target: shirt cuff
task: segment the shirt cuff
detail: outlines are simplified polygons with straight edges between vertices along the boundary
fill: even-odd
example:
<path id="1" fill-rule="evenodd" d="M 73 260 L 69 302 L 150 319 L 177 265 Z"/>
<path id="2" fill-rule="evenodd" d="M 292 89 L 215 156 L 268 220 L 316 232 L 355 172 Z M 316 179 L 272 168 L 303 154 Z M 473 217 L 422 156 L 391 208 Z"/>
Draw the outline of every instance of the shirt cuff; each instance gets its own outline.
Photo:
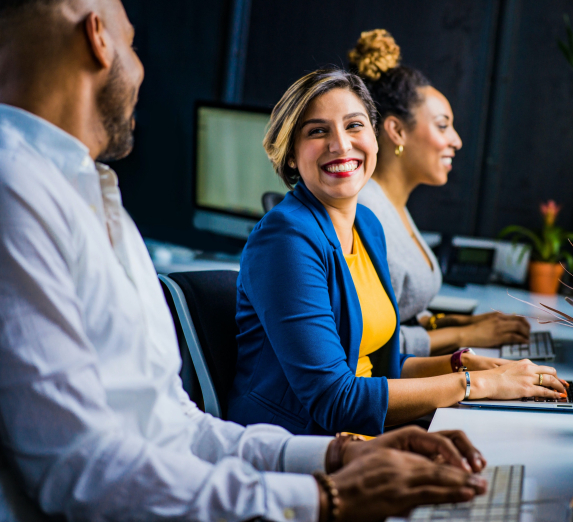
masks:
<path id="1" fill-rule="evenodd" d="M 313 477 L 294 474 L 270 472 L 263 473 L 266 492 L 267 505 L 268 509 L 264 518 L 278 522 L 315 522 L 319 520 L 319 495 L 317 483 Z"/>
<path id="2" fill-rule="evenodd" d="M 332 437 L 311 436 L 295 436 L 287 441 L 284 451 L 283 466 L 284 471 L 288 473 L 311 474 L 316 471 L 325 472 L 325 460 L 327 448 L 333 439 Z"/>

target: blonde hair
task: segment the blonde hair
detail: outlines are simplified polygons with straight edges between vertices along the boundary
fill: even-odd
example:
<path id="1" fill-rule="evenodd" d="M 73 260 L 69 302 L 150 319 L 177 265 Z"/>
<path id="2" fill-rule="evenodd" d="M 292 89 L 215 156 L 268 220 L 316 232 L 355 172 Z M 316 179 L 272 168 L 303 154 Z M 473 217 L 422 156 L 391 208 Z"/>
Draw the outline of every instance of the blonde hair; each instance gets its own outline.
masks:
<path id="1" fill-rule="evenodd" d="M 310 104 L 314 99 L 336 88 L 346 89 L 354 93 L 363 103 L 375 132 L 377 127 L 377 112 L 369 92 L 360 77 L 352 73 L 337 68 L 321 69 L 308 74 L 297 81 L 289 88 L 274 107 L 263 143 L 266 153 L 276 172 L 290 190 L 300 179 L 300 175 L 297 170 L 290 167 L 287 161 L 293 157 L 294 143 L 300 120 Z"/>
<path id="2" fill-rule="evenodd" d="M 362 32 L 355 48 L 348 53 L 350 64 L 355 67 L 361 77 L 374 81 L 378 80 L 383 73 L 398 66 L 401 59 L 400 47 L 396 43 L 394 39 L 389 32 L 383 29 L 376 29 L 371 31 Z"/>

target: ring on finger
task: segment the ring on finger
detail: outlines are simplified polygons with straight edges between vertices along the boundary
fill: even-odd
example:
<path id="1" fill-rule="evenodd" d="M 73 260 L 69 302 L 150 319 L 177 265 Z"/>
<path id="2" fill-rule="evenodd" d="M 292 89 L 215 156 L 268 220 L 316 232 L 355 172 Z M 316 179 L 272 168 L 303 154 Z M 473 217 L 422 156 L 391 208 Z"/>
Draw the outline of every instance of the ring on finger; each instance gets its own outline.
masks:
<path id="1" fill-rule="evenodd" d="M 539 374 L 539 386 L 542 386 L 543 384 L 543 374 Z"/>

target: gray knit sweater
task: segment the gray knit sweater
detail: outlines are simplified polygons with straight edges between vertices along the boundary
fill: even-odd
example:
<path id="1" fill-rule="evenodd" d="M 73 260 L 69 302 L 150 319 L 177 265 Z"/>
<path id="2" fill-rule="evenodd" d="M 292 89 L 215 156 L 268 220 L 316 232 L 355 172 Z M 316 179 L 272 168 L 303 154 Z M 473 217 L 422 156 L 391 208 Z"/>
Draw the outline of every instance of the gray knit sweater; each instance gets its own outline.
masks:
<path id="1" fill-rule="evenodd" d="M 416 244 L 410 236 L 398 213 L 378 183 L 371 179 L 359 194 L 358 202 L 373 211 L 382 224 L 386 238 L 388 262 L 391 280 L 398 304 L 401 323 L 427 312 L 426 308 L 431 300 L 438 292 L 442 283 L 442 278 L 438 263 L 433 253 L 420 234 L 408 211 L 406 213 L 414 233 L 431 261 L 434 268 L 430 268 Z M 419 356 L 430 356 L 430 339 L 424 327 L 402 325 L 400 331 L 400 344 L 402 352 Z"/>

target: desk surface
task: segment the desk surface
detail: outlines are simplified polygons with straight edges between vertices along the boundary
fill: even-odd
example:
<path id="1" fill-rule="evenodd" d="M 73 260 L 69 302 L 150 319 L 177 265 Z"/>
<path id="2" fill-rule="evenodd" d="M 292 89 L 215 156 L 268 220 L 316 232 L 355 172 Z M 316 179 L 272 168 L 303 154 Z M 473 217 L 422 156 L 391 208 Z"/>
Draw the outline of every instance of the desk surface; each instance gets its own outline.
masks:
<path id="1" fill-rule="evenodd" d="M 469 298 L 478 300 L 479 304 L 475 311 L 476 314 L 485 313 L 495 310 L 510 314 L 514 313 L 531 317 L 542 317 L 543 313 L 528 305 L 509 296 L 508 293 L 517 298 L 538 305 L 542 303 L 573 316 L 573 307 L 567 303 L 562 295 L 551 296 L 536 294 L 523 290 L 504 287 L 499 285 L 468 285 L 462 288 L 444 284 L 440 290 L 439 294 L 444 296 Z M 547 330 L 551 332 L 554 339 L 560 339 L 573 340 L 573 328 L 557 325 L 540 325 L 534 320 L 530 320 L 533 330 Z"/>
<path id="2" fill-rule="evenodd" d="M 459 407 L 437 409 L 429 431 L 463 429 L 477 448 L 482 452 L 489 465 L 518 464 L 525 464 L 525 478 L 534 480 L 537 488 L 536 495 L 538 499 L 560 498 L 570 500 L 573 496 L 573 414 L 525 411 L 490 410 Z M 535 500 L 535 498 L 526 498 L 523 500 Z"/>
<path id="3" fill-rule="evenodd" d="M 569 500 L 573 499 L 573 413 L 483 409 L 460 406 L 438 409 L 430 426 L 430 432 L 448 429 L 460 429 L 466 432 L 472 441 L 482 452 L 490 465 L 513 464 L 525 464 L 525 479 L 532 479 L 536 489 L 535 496 L 539 499 L 548 499 L 557 498 Z M 556 347 L 556 360 L 549 364 L 557 368 L 559 376 L 568 380 L 573 380 L 573 341 L 562 341 Z M 525 500 L 536 500 L 526 496 Z"/>

